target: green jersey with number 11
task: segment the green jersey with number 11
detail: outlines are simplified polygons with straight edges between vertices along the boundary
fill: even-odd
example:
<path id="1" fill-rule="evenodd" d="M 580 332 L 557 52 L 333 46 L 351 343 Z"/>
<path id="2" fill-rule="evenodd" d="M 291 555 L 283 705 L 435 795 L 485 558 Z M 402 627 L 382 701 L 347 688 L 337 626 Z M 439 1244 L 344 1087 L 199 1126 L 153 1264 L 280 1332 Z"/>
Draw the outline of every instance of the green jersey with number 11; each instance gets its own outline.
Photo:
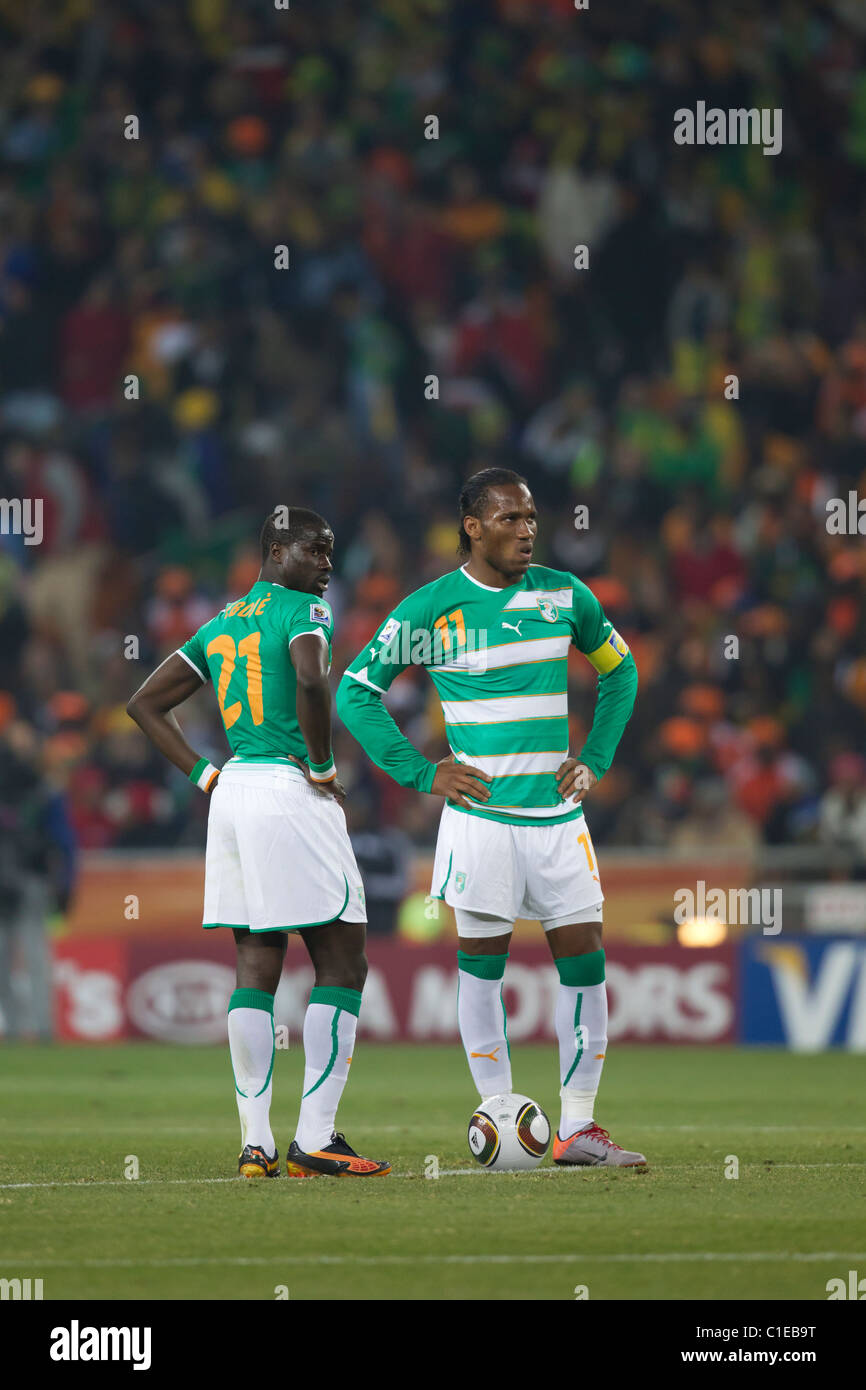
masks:
<path id="1" fill-rule="evenodd" d="M 582 807 L 561 801 L 554 774 L 568 754 L 567 658 L 572 645 L 584 654 L 599 674 L 599 690 L 592 730 L 578 756 L 599 778 L 607 771 L 633 707 L 638 675 L 629 649 L 606 618 L 597 599 L 582 582 L 570 574 L 533 564 L 522 579 L 503 589 L 481 584 L 461 568 L 414 592 L 397 607 L 346 671 L 337 694 L 337 713 L 374 762 L 403 785 L 430 791 L 436 767 L 404 738 L 381 701 L 395 677 L 413 664 L 426 667 L 440 696 L 448 742 L 456 758 L 492 776 L 490 800 L 467 813 L 518 824 L 547 824 L 581 816 Z"/>

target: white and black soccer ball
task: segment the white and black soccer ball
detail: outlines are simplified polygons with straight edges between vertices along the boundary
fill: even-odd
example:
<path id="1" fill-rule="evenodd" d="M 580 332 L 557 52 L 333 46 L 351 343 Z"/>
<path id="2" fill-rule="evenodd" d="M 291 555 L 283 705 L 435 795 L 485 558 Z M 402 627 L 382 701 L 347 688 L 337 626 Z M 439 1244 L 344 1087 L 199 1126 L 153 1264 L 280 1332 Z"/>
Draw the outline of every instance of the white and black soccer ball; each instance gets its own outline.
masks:
<path id="1" fill-rule="evenodd" d="M 504 1093 L 486 1099 L 471 1117 L 468 1129 L 468 1143 L 471 1154 L 482 1167 L 496 1171 L 525 1171 L 534 1169 L 540 1164 L 549 1147 L 551 1135 L 549 1120 L 540 1106 L 529 1097 L 514 1093 Z"/>

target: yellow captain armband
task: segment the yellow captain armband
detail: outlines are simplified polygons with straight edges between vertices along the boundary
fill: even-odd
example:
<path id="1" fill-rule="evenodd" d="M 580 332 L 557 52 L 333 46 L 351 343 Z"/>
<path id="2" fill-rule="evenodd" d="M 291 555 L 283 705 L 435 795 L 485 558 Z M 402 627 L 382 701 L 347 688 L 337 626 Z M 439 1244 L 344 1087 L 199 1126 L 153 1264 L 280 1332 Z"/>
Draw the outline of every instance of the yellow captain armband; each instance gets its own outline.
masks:
<path id="1" fill-rule="evenodd" d="M 611 629 L 609 636 L 597 649 L 589 653 L 585 653 L 587 659 L 600 674 L 606 674 L 615 669 L 630 652 L 629 647 L 615 630 Z"/>

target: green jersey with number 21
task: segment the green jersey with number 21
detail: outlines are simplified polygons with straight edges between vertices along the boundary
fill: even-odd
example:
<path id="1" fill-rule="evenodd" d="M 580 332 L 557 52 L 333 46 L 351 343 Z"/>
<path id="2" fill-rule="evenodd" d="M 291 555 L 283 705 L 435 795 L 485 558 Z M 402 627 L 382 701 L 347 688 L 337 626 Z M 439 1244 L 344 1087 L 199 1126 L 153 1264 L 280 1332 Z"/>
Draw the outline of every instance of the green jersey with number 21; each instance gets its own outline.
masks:
<path id="1" fill-rule="evenodd" d="M 308 755 L 296 714 L 296 676 L 290 655 L 290 643 L 303 633 L 317 632 L 327 641 L 330 665 L 333 623 L 331 609 L 323 599 L 259 579 L 246 596 L 227 605 L 177 650 L 203 680 L 213 679 L 229 745 L 237 758 L 248 761 L 287 761 L 289 753 L 305 761 Z"/>

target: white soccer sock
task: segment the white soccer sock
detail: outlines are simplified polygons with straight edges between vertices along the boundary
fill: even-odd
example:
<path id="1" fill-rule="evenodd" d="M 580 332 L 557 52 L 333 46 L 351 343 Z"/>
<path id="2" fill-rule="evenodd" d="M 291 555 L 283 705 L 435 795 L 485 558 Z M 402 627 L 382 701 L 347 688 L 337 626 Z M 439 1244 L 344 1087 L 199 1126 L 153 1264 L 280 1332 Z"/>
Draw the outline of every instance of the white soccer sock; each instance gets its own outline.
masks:
<path id="1" fill-rule="evenodd" d="M 558 992 L 555 1014 L 555 1023 L 559 1046 L 561 1086 L 561 1114 L 559 1137 L 565 1139 L 592 1123 L 595 1098 L 599 1087 L 607 1043 L 607 997 L 604 976 L 604 952 L 600 950 L 580 956 L 557 960 L 561 981 Z"/>
<path id="2" fill-rule="evenodd" d="M 300 1149 L 306 1153 L 313 1153 L 330 1144 L 335 1127 L 336 1111 L 347 1079 L 354 1050 L 357 1021 L 361 1000 L 361 991 L 332 987 L 313 987 L 305 1016 L 303 1035 L 305 1055 L 304 1087 L 295 1139 Z"/>
<path id="3" fill-rule="evenodd" d="M 273 995 L 261 990 L 235 989 L 229 1002 L 228 1029 L 230 1049 L 242 1135 L 242 1150 L 246 1145 L 261 1146 L 269 1157 L 273 1156 L 276 1147 L 270 1124 L 269 1114 L 272 1094 L 272 1075 L 275 1052 L 273 1015 Z"/>
<path id="4" fill-rule="evenodd" d="M 458 1026 L 472 1076 L 481 1098 L 512 1091 L 510 1055 L 507 1039 L 505 1010 L 501 995 L 507 953 L 499 955 L 481 955 L 458 951 Z"/>

